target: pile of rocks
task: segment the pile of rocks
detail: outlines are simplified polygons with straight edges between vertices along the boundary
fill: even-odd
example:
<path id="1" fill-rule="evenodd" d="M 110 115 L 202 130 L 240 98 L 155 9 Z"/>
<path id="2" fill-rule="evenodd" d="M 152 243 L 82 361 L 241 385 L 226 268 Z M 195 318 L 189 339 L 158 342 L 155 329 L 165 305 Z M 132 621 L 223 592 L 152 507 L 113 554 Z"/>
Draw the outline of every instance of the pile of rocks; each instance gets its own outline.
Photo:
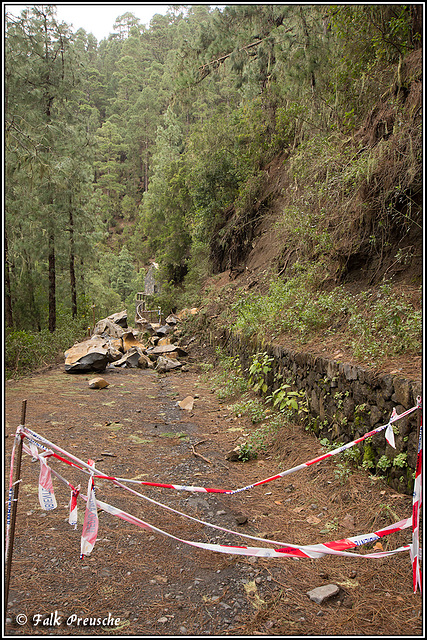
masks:
<path id="1" fill-rule="evenodd" d="M 137 329 L 129 327 L 127 323 L 127 312 L 123 311 L 100 320 L 95 326 L 92 335 L 82 342 L 76 344 L 65 352 L 65 372 L 70 373 L 76 373 L 92 371 L 100 372 L 110 367 L 154 368 L 161 373 L 182 367 L 184 363 L 177 359 L 189 355 L 184 349 L 173 343 L 175 331 L 179 322 L 189 314 L 197 311 L 193 309 L 189 311 L 185 309 L 179 314 L 170 314 L 163 324 L 157 323 L 151 323 L 140 317 L 136 323 Z"/>

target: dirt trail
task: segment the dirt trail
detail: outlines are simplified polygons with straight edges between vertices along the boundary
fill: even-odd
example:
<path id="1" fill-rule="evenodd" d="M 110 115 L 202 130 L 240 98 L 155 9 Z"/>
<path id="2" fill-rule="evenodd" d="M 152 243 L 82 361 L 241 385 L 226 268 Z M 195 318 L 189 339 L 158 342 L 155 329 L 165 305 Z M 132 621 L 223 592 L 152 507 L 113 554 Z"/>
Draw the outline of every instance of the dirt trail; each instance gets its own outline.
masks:
<path id="1" fill-rule="evenodd" d="M 91 556 L 79 559 L 84 502 L 79 502 L 79 524 L 76 531 L 67 523 L 69 491 L 54 479 L 58 509 L 46 513 L 40 509 L 37 496 L 39 465 L 23 454 L 22 475 L 5 635 L 385 635 L 422 635 L 421 596 L 413 594 L 409 554 L 405 552 L 381 560 L 326 557 L 317 560 L 250 558 L 198 549 L 132 525 L 100 511 L 98 538 Z M 246 463 L 226 461 L 226 453 L 235 446 L 236 438 L 257 428 L 244 418 L 237 418 L 213 395 L 208 382 L 196 366 L 180 372 L 161 375 L 149 370 L 129 369 L 108 370 L 102 375 L 109 383 L 108 389 L 94 390 L 87 385 L 91 375 L 68 375 L 58 366 L 6 385 L 6 447 L 5 470 L 8 475 L 13 436 L 20 419 L 22 400 L 27 399 L 27 426 L 84 460 L 92 457 L 99 469 L 109 475 L 165 483 L 186 484 L 235 489 L 317 456 L 323 451 L 315 437 L 296 425 L 283 430 L 278 441 L 256 459 Z M 375 530 L 411 515 L 411 497 L 399 494 L 363 473 L 353 472 L 343 485 L 334 474 L 334 464 L 329 461 L 254 489 L 233 495 L 191 493 L 152 487 L 135 487 L 143 494 L 189 515 L 228 529 L 297 544 L 324 542 Z M 96 481 L 97 498 L 114 505 L 182 539 L 250 546 L 268 546 L 216 530 L 158 507 L 104 481 Z M 307 598 L 306 591 L 331 582 L 341 587 L 339 595 L 320 606 Z M 50 465 L 85 492 L 87 476 L 53 459 Z M 410 541 L 410 530 L 382 539 L 384 549 L 392 549 Z M 193 412 L 182 411 L 175 403 L 189 395 L 195 397 Z M 37 614 L 50 617 L 47 623 L 35 624 Z M 238 524 L 237 516 L 247 516 L 247 523 Z M 25 614 L 27 624 L 17 624 Z"/>

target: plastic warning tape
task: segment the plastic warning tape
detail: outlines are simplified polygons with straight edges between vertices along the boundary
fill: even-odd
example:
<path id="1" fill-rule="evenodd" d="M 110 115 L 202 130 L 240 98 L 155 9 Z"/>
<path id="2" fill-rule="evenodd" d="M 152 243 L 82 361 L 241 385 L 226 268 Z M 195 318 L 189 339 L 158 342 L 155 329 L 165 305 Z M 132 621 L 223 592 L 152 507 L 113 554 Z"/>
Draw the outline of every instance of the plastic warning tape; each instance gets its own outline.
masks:
<path id="1" fill-rule="evenodd" d="M 93 472 L 95 478 L 107 480 L 115 482 L 132 483 L 145 486 L 149 486 L 179 490 L 191 492 L 215 493 L 232 495 L 262 485 L 311 466 L 324 460 L 339 454 L 367 439 L 386 429 L 391 431 L 391 425 L 398 420 L 409 415 L 421 407 L 421 398 L 417 398 L 417 405 L 399 415 L 394 411 L 388 423 L 374 429 L 358 438 L 331 451 L 272 476 L 237 489 L 223 489 L 186 485 L 145 481 L 116 477 L 100 473 L 95 467 L 92 468 L 81 460 L 41 436 L 27 427 L 22 428 L 23 433 L 44 443 L 56 450 L 64 454 L 77 463 L 77 465 L 73 465 L 92 474 Z M 53 453 L 55 457 L 61 459 L 57 454 Z M 63 462 L 68 462 L 64 458 Z"/>
<path id="2" fill-rule="evenodd" d="M 422 416 L 420 422 L 417 461 L 415 475 L 413 497 L 412 520 L 412 543 L 410 547 L 410 554 L 413 571 L 413 588 L 415 594 L 418 588 L 422 594 L 422 575 L 420 566 L 419 531 L 419 525 L 420 513 L 422 502 Z"/>
<path id="3" fill-rule="evenodd" d="M 179 538 L 124 511 L 102 501 L 96 500 L 96 506 L 101 509 L 130 523 L 146 529 L 169 537 L 186 544 L 208 550 L 226 553 L 264 557 L 304 557 L 313 559 L 322 557 L 327 554 L 344 556 L 380 558 L 410 549 L 408 545 L 392 551 L 379 552 L 363 555 L 345 552 L 345 549 L 358 547 L 365 544 L 371 543 L 385 536 L 410 527 L 412 523 L 411 517 L 377 531 L 330 542 L 313 545 L 298 545 L 284 543 L 237 532 L 203 521 L 183 513 L 141 494 L 130 488 L 117 483 L 121 487 L 136 495 L 177 514 L 209 527 L 244 538 L 282 546 L 276 549 L 228 545 L 221 545 L 210 543 L 200 543 Z M 52 473 L 74 491 L 74 487 L 57 472 L 52 468 Z M 34 455 L 33 451 L 24 445 L 24 451 L 30 455 Z M 88 493 L 92 501 L 91 488 L 91 478 L 89 482 Z M 86 550 L 85 555 L 89 555 L 94 545 L 94 539 L 91 548 Z M 89 497 L 82 495 L 81 497 L 87 502 Z M 42 458 L 36 453 L 36 457 Z"/>
<path id="4" fill-rule="evenodd" d="M 409 415 L 418 409 L 420 405 L 418 405 L 400 414 L 393 413 L 388 423 L 368 432 L 352 442 L 343 445 L 333 450 L 306 462 L 262 480 L 234 490 L 213 488 L 208 488 L 197 486 L 174 484 L 135 480 L 124 478 L 115 478 L 121 482 L 133 483 L 147 486 L 151 486 L 193 492 L 214 493 L 227 494 L 232 495 L 275 480 L 313 465 L 335 455 L 339 454 L 385 429 L 389 430 L 392 423 L 404 417 Z M 97 475 L 96 477 L 108 480 L 113 480 L 113 477 Z"/>
<path id="5" fill-rule="evenodd" d="M 389 439 L 392 433 L 391 424 L 421 407 L 421 399 L 417 398 L 417 406 L 399 415 L 394 410 L 390 419 L 389 423 L 371 431 L 357 439 L 321 456 L 268 478 L 235 490 L 212 489 L 201 487 L 191 487 L 187 485 L 164 485 L 160 483 L 155 483 L 118 478 L 99 473 L 93 464 L 86 463 L 27 427 L 18 427 L 17 433 L 21 431 L 21 436 L 27 436 L 31 441 L 44 450 L 43 457 L 52 456 L 95 477 L 111 480 L 117 485 L 143 498 L 151 501 L 165 508 L 174 510 L 127 487 L 121 482 L 136 482 L 137 484 L 187 490 L 231 494 L 258 486 L 314 464 L 344 451 L 350 447 L 385 429 L 389 432 L 387 439 L 393 447 L 394 442 Z M 326 554 L 333 554 L 354 556 L 354 554 L 343 550 L 377 540 L 380 536 L 380 532 L 373 533 L 324 544 L 307 546 L 287 545 L 275 550 L 251 547 L 231 547 L 227 545 L 214 545 L 206 543 L 196 543 L 175 538 L 184 543 L 215 551 L 272 557 L 277 553 L 281 556 L 302 557 L 316 558 Z M 368 554 L 368 557 L 383 557 L 399 551 L 409 550 L 413 567 L 414 591 L 418 585 L 421 590 L 421 574 L 419 566 L 419 511 L 421 504 L 421 428 L 417 461 L 417 470 L 414 494 L 412 518 L 393 525 L 388 529 L 390 533 L 406 528 L 412 524 L 413 532 L 412 544 L 405 546 L 393 551 Z M 237 535 L 241 534 L 195 519 L 205 525 L 210 526 Z M 154 531 L 158 528 L 141 521 L 141 525 Z M 66 456 L 69 460 L 51 450 L 47 449 L 45 444 Z M 271 541 L 262 540 L 266 542 L 270 542 L 274 544 L 284 544 Z M 128 518 L 134 519 L 132 515 L 126 514 Z M 176 512 L 185 517 L 193 517 Z M 159 530 L 164 535 L 173 536 Z M 117 508 L 109 506 L 113 510 Z"/>
<path id="6" fill-rule="evenodd" d="M 329 547 L 325 545 L 303 546 L 293 545 L 289 545 L 283 548 L 272 549 L 263 547 L 255 547 L 228 545 L 190 541 L 176 536 L 144 521 L 118 508 L 101 501 L 96 500 L 97 507 L 110 514 L 119 517 L 127 522 L 150 531 L 170 538 L 181 543 L 206 550 L 229 554 L 272 558 L 296 557 L 319 558 L 327 554 L 356 558 L 381 558 L 408 550 L 410 545 L 405 545 L 394 550 L 377 552 L 366 554 L 357 554 Z M 353 543 L 348 546 L 358 546 Z M 349 538 L 348 543 L 351 542 Z"/>

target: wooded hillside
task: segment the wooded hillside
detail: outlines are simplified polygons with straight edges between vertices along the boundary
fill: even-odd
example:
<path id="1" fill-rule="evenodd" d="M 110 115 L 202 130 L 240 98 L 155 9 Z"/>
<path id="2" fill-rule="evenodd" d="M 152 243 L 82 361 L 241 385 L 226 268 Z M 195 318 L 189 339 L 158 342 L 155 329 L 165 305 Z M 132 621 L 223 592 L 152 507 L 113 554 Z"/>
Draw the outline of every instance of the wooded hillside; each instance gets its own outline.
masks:
<path id="1" fill-rule="evenodd" d="M 93 307 L 100 318 L 133 304 L 135 293 L 142 290 L 146 271 L 154 259 L 159 264 L 163 291 L 154 301 L 168 311 L 209 301 L 222 313 L 224 308 L 213 289 L 220 273 L 228 272 L 230 280 L 251 273 L 244 293 L 235 287 L 222 321 L 257 328 L 266 316 L 280 332 L 304 335 L 344 322 L 368 343 L 372 332 L 383 331 L 384 353 L 363 347 L 358 356 L 373 359 L 399 352 L 419 353 L 421 343 L 422 189 L 422 5 L 345 5 L 231 5 L 221 10 L 204 5 L 172 5 L 165 16 L 155 15 L 147 29 L 130 12 L 118 17 L 111 36 L 98 43 L 93 35 L 58 22 L 54 5 L 35 5 L 17 17 L 6 16 L 5 49 L 5 317 L 11 342 L 46 332 L 53 334 L 73 320 L 76 333 L 91 324 Z M 378 312 L 374 321 L 357 316 L 362 305 Z M 357 296 L 348 297 L 353 283 L 358 283 Z M 283 321 L 285 307 L 295 315 Z"/>

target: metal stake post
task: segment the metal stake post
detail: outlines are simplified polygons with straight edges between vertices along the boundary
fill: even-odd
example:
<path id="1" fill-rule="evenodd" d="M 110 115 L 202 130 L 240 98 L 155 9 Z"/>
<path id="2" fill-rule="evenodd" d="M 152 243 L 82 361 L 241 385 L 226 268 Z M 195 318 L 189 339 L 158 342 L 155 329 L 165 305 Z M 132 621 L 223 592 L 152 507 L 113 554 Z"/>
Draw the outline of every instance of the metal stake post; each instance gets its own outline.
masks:
<path id="1" fill-rule="evenodd" d="M 5 597 L 5 614 L 6 616 L 7 609 L 12 559 L 17 509 L 21 469 L 22 450 L 23 440 L 23 436 L 21 435 L 17 446 L 16 455 L 16 461 L 15 476 L 12 491 L 12 502 L 10 528 L 10 532 L 9 543 L 7 551 L 6 566 Z M 21 426 L 25 425 L 27 399 L 22 402 L 21 419 Z"/>

